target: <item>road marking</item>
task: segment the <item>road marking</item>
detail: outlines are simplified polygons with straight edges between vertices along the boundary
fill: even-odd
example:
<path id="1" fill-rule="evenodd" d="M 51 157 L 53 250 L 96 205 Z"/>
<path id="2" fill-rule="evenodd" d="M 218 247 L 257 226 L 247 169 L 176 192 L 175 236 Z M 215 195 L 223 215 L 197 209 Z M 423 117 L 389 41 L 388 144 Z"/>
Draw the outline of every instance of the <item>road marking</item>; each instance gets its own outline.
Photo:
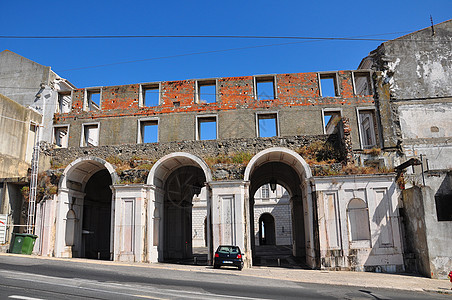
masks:
<path id="1" fill-rule="evenodd" d="M 7 297 L 10 298 L 15 299 L 30 300 L 43 300 L 45 299 L 37 298 L 29 297 L 25 296 L 15 295 L 11 295 Z"/>

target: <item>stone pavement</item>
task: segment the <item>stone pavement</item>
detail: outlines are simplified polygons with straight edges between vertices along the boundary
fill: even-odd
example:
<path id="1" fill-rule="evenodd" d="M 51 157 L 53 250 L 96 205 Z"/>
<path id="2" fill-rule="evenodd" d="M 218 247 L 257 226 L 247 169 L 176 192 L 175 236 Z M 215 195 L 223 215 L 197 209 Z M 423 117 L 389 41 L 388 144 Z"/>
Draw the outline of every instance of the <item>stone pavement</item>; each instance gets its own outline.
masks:
<path id="1" fill-rule="evenodd" d="M 79 262 L 97 264 L 123 266 L 130 266 L 142 268 L 167 269 L 188 272 L 194 272 L 217 273 L 230 274 L 234 271 L 234 275 L 286 280 L 297 282 L 351 286 L 357 286 L 365 288 L 382 288 L 406 290 L 434 292 L 452 295 L 452 284 L 447 280 L 432 279 L 408 274 L 395 274 L 362 272 L 340 271 L 312 270 L 274 267 L 258 267 L 246 268 L 241 271 L 235 269 L 229 268 L 214 269 L 210 266 L 157 263 L 131 263 L 83 259 L 74 258 L 70 259 L 53 258 L 31 255 L 26 257 L 49 260 L 62 260 L 76 263 Z M 8 253 L 0 253 L 0 256 L 7 255 L 25 257 L 22 255 L 12 254 Z"/>

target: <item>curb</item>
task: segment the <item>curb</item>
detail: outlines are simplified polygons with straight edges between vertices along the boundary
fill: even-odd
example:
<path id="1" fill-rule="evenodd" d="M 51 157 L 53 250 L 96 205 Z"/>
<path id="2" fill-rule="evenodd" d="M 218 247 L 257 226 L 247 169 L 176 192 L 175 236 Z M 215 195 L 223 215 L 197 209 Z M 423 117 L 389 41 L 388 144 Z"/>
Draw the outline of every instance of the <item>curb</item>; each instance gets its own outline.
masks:
<path id="1" fill-rule="evenodd" d="M 439 289 L 423 289 L 425 288 L 421 289 L 426 292 L 442 294 L 445 294 L 452 295 L 452 289 L 450 290 L 438 288 Z"/>

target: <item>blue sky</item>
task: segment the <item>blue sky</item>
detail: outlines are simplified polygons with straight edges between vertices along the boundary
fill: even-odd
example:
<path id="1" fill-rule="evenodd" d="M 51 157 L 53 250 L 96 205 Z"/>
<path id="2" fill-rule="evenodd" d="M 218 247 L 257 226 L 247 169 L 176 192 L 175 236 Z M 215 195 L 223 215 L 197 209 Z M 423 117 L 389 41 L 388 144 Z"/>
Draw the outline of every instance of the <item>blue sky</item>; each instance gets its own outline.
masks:
<path id="1" fill-rule="evenodd" d="M 222 2 L 202 1 L 100 1 L 3 1 L 1 5 L 0 35 L 250 35 L 279 36 L 344 37 L 367 36 L 371 38 L 391 39 L 404 34 L 379 35 L 386 33 L 413 31 L 430 26 L 430 13 L 436 24 L 451 18 L 452 0 L 433 1 L 395 1 L 389 2 L 351 1 L 235 1 Z M 172 39 L 168 38 L 148 39 L 82 39 L 72 40 L 0 39 L 0 51 L 8 49 L 37 62 L 48 66 L 78 87 L 83 87 L 185 79 L 280 73 L 341 70 L 355 69 L 363 57 L 379 45 L 380 41 L 298 41 L 282 39 L 199 39 L 188 38 Z M 258 47 L 239 50 L 164 58 L 171 56 L 244 47 Z M 136 60 L 147 60 L 139 62 L 75 70 L 79 68 Z M 270 44 L 291 43 L 290 44 L 261 47 Z"/>

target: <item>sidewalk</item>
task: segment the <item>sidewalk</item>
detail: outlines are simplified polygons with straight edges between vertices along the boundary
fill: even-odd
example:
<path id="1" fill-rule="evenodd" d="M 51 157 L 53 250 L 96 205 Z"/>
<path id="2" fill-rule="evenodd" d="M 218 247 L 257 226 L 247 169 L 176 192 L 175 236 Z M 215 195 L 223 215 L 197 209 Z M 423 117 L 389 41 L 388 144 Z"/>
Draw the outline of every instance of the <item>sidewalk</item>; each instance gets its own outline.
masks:
<path id="1" fill-rule="evenodd" d="M 49 260 L 56 260 L 80 263 L 97 264 L 146 268 L 177 270 L 187 272 L 195 272 L 214 273 L 233 274 L 239 276 L 247 276 L 308 283 L 355 286 L 366 288 L 382 288 L 439 293 L 452 295 L 451 284 L 448 280 L 432 279 L 411 275 L 363 272 L 337 271 L 312 270 L 269 267 L 258 267 L 246 268 L 241 271 L 226 268 L 214 269 L 210 266 L 188 265 L 184 265 L 160 263 L 130 263 L 107 261 L 73 258 L 69 259 L 34 256 L 35 255 L 28 256 L 6 253 L 0 253 L 0 256 L 13 256 Z"/>

